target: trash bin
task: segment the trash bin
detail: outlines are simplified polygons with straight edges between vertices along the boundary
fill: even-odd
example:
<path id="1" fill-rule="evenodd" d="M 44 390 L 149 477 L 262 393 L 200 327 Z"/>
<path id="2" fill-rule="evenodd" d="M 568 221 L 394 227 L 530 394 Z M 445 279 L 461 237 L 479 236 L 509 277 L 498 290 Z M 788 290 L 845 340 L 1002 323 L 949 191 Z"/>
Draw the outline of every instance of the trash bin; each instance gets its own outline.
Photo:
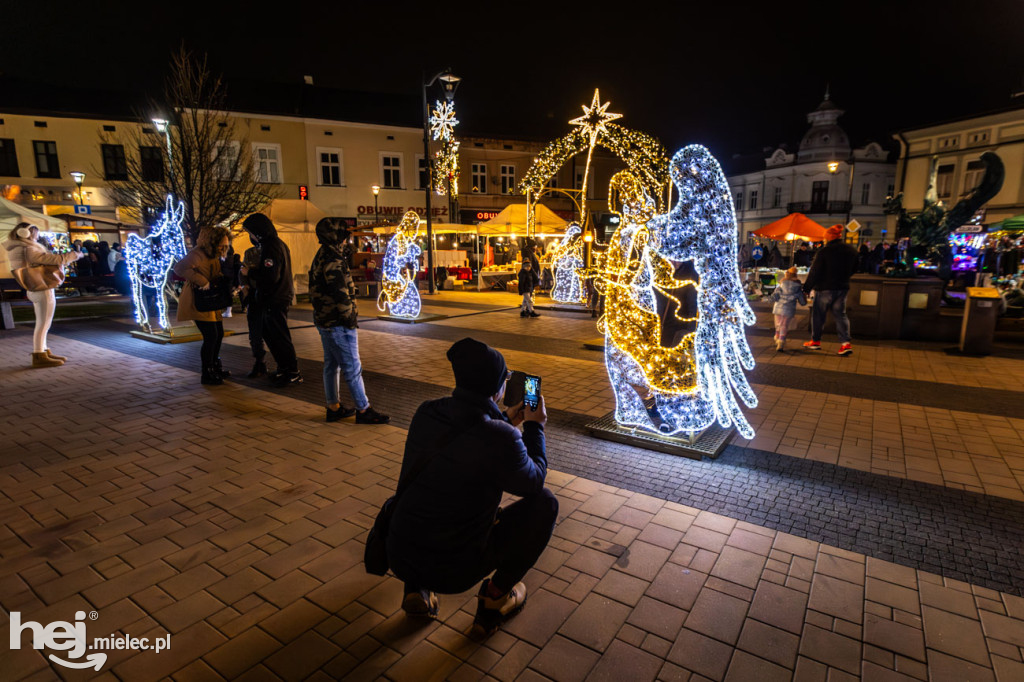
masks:
<path id="1" fill-rule="evenodd" d="M 995 329 L 999 308 L 999 293 L 995 288 L 983 287 L 967 287 L 967 302 L 965 308 L 961 330 L 959 348 L 961 352 L 980 355 L 990 354 L 992 350 Z"/>

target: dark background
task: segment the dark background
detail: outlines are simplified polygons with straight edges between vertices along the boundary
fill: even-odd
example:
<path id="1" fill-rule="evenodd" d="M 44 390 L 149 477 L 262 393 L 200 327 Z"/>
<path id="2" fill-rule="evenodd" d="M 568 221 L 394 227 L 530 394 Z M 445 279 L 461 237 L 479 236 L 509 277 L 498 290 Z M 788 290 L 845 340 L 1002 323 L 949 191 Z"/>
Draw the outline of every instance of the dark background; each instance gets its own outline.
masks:
<path id="1" fill-rule="evenodd" d="M 723 161 L 785 142 L 795 146 L 807 127 L 805 115 L 821 101 L 828 83 L 833 101 L 848 112 L 840 121 L 857 145 L 873 139 L 891 146 L 890 135 L 898 129 L 1024 103 L 1024 96 L 1011 101 L 1011 93 L 1024 90 L 1024 0 L 901 2 L 820 2 L 611 3 L 605 12 L 595 3 L 400 3 L 278 3 L 268 7 L 255 3 L 45 3 L 13 6 L 5 13 L 0 68 L 4 76 L 94 89 L 149 92 L 159 88 L 166 73 L 168 55 L 180 45 L 209 56 L 211 65 L 227 77 L 298 83 L 308 74 L 321 86 L 418 96 L 420 78 L 448 66 L 464 79 L 456 97 L 461 134 L 508 135 L 546 140 L 563 134 L 597 86 L 625 126 L 658 136 L 671 151 L 692 141 L 707 144 Z"/>

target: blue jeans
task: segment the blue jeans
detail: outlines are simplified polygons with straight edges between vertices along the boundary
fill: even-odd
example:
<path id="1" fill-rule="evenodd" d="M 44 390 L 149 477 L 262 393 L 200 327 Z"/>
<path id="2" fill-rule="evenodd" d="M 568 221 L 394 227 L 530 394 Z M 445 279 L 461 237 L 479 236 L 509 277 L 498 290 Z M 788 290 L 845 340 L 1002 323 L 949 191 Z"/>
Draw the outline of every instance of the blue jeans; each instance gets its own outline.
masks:
<path id="1" fill-rule="evenodd" d="M 831 310 L 836 325 L 836 329 L 840 343 L 851 343 L 849 320 L 846 311 L 846 301 L 849 290 L 826 290 L 822 291 L 816 290 L 812 311 L 812 340 L 820 342 L 827 313 Z"/>
<path id="2" fill-rule="evenodd" d="M 357 329 L 339 326 L 330 328 L 317 327 L 320 334 L 324 353 L 323 373 L 326 401 L 328 405 L 340 403 L 339 392 L 339 383 L 342 374 L 348 386 L 357 410 L 362 411 L 368 408 L 370 404 L 366 394 L 362 378 L 358 347 Z"/>

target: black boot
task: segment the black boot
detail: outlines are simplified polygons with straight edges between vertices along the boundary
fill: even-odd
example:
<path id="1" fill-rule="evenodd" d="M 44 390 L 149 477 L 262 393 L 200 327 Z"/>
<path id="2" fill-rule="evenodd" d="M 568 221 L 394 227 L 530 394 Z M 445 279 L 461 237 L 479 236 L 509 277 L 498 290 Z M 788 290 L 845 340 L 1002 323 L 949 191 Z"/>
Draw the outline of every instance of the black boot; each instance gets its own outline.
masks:
<path id="1" fill-rule="evenodd" d="M 221 359 L 218 357 L 215 362 L 214 369 L 216 373 L 222 380 L 231 377 L 231 372 L 223 368 Z"/>
<path id="2" fill-rule="evenodd" d="M 265 364 L 262 360 L 256 360 L 252 369 L 247 375 L 248 378 L 255 378 L 262 377 L 267 375 L 267 368 Z"/>
<path id="3" fill-rule="evenodd" d="M 215 366 L 203 368 L 201 379 L 201 383 L 204 385 L 222 385 L 224 382 L 220 375 L 218 374 Z"/>

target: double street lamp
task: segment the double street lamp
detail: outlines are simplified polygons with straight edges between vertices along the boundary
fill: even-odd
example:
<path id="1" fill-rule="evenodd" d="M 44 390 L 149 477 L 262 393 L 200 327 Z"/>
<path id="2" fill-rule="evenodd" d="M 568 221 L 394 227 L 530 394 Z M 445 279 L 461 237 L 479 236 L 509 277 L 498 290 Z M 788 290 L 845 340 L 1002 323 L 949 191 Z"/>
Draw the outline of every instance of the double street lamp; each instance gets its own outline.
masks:
<path id="1" fill-rule="evenodd" d="M 429 126 L 429 113 L 427 95 L 427 90 L 437 82 L 441 82 L 446 100 L 451 103 L 461 78 L 452 74 L 450 68 L 443 70 L 435 75 L 428 81 L 424 79 L 422 86 L 424 160 L 428 180 L 425 184 L 425 205 L 427 232 L 427 271 L 428 293 L 435 294 L 433 246 L 431 196 L 434 191 L 432 165 L 430 159 L 429 141 L 430 137 Z"/>

